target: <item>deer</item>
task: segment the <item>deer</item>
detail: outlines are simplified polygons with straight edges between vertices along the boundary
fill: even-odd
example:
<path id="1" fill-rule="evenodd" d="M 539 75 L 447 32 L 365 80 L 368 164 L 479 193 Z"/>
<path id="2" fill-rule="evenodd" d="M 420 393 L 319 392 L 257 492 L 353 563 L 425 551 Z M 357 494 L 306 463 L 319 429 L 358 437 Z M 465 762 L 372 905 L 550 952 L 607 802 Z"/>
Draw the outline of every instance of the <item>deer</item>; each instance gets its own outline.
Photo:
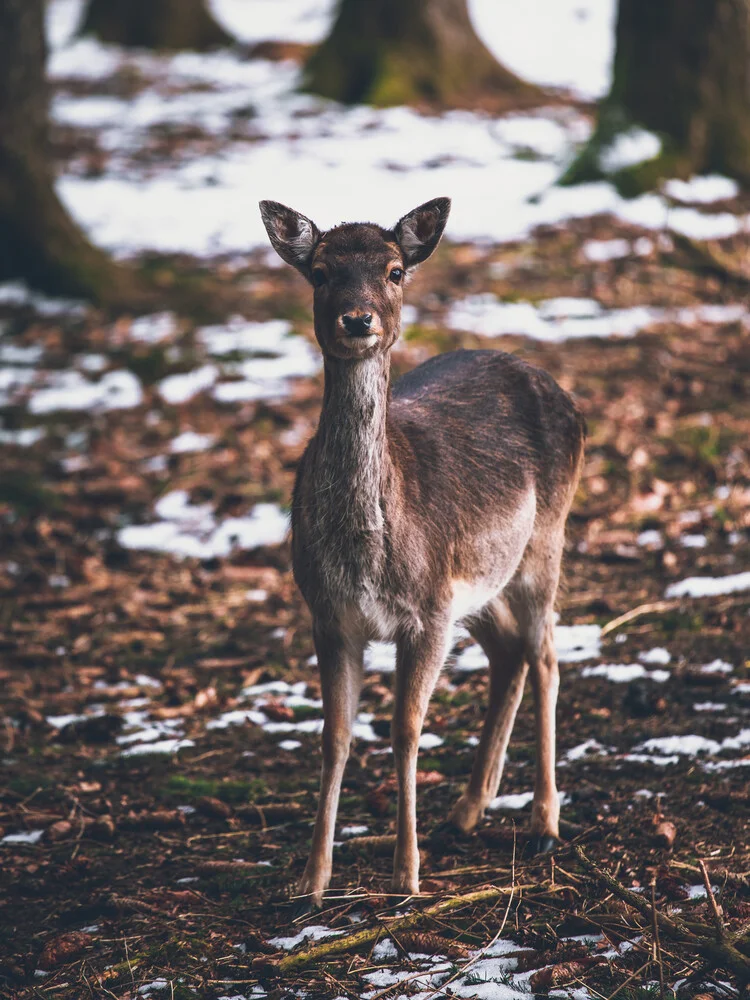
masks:
<path id="1" fill-rule="evenodd" d="M 363 679 L 364 651 L 371 640 L 396 642 L 396 661 L 391 739 L 397 782 L 396 841 L 391 888 L 396 895 L 419 894 L 416 785 L 418 746 L 430 698 L 450 648 L 454 625 L 462 622 L 490 661 L 488 704 L 471 776 L 447 821 L 460 831 L 471 832 L 498 791 L 513 725 L 529 673 L 534 697 L 536 757 L 530 843 L 533 853 L 553 851 L 559 842 L 559 800 L 555 776 L 556 707 L 560 674 L 552 635 L 567 517 L 580 479 L 586 429 L 580 409 L 550 374 L 508 353 L 494 350 L 457 350 L 437 355 L 391 382 L 391 352 L 399 336 L 404 287 L 415 268 L 433 255 L 445 228 L 452 202 L 444 197 L 429 201 L 403 216 L 391 230 L 372 223 L 344 223 L 322 232 L 311 219 L 275 201 L 261 201 L 260 211 L 271 246 L 313 286 L 314 332 L 324 359 L 324 392 L 319 424 L 300 461 L 291 503 L 293 576 L 310 610 L 323 701 L 322 762 L 320 793 L 309 858 L 297 890 L 310 909 L 319 907 L 331 879 L 334 832 L 341 786 Z"/>

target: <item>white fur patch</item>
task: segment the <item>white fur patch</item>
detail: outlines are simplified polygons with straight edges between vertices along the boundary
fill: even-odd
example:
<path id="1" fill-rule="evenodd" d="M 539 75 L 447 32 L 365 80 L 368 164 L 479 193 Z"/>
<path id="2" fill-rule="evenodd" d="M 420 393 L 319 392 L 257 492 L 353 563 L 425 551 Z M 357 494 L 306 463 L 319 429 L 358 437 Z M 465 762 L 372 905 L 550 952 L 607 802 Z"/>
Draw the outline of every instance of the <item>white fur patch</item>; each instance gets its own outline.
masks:
<path id="1" fill-rule="evenodd" d="M 310 255 L 314 242 L 314 236 L 313 227 L 310 221 L 302 216 L 298 217 L 299 228 L 296 236 L 288 238 L 286 242 L 291 252 L 298 261 L 304 262 Z"/>
<path id="2" fill-rule="evenodd" d="M 419 237 L 416 230 L 417 222 L 416 218 L 409 218 L 402 222 L 400 234 L 400 241 L 402 248 L 408 254 L 419 249 L 423 246 L 423 241 Z"/>

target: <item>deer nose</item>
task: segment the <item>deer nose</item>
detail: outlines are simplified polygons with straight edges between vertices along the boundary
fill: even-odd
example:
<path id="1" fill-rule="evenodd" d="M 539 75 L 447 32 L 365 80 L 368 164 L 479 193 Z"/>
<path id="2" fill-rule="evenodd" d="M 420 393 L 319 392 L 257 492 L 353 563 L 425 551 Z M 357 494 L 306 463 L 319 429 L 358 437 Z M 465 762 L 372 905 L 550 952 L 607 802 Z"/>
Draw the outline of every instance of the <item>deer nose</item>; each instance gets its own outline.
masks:
<path id="1" fill-rule="evenodd" d="M 352 313 L 346 313 L 341 316 L 341 323 L 350 336 L 369 336 L 373 317 L 371 313 L 358 314 Z"/>

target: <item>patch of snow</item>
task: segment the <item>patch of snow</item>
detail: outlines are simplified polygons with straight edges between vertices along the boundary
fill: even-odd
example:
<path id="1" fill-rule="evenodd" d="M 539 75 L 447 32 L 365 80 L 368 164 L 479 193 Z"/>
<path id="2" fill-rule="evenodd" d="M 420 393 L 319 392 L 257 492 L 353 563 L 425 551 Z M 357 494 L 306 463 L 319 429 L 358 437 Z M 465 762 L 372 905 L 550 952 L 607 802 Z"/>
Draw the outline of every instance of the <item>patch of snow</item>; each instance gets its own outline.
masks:
<path id="1" fill-rule="evenodd" d="M 92 374 L 96 374 L 102 372 L 109 364 L 108 360 L 104 355 L 96 353 L 89 353 L 81 355 L 76 358 L 76 363 L 85 371 Z"/>
<path id="2" fill-rule="evenodd" d="M 234 316 L 225 324 L 200 328 L 196 333 L 196 338 L 206 349 L 209 354 L 216 356 L 222 356 L 234 353 L 247 354 L 255 354 L 263 352 L 282 353 L 288 348 L 290 338 L 293 343 L 301 338 L 290 337 L 292 330 L 291 324 L 285 320 L 274 320 L 263 322 L 250 322 L 239 316 Z"/>
<path id="3" fill-rule="evenodd" d="M 122 751 L 120 756 L 125 757 L 155 753 L 173 754 L 183 748 L 190 747 L 195 745 L 194 741 L 189 739 L 174 738 L 148 743 L 139 743 Z"/>
<path id="4" fill-rule="evenodd" d="M 534 793 L 532 791 L 522 793 L 501 795 L 496 797 L 488 804 L 487 808 L 492 811 L 502 810 L 505 811 L 515 811 L 522 810 L 533 801 Z"/>
<path id="5" fill-rule="evenodd" d="M 664 647 L 655 647 L 639 655 L 640 662 L 647 664 L 654 664 L 665 665 L 670 662 L 671 658 L 670 653 Z"/>
<path id="6" fill-rule="evenodd" d="M 694 711 L 701 712 L 716 712 L 725 711 L 727 708 L 727 704 L 709 701 L 706 702 L 694 703 L 693 706 Z"/>
<path id="7" fill-rule="evenodd" d="M 300 741 L 292 739 L 288 739 L 280 741 L 279 745 L 280 749 L 287 751 L 292 751 L 297 749 L 303 745 Z"/>
<path id="8" fill-rule="evenodd" d="M 660 154 L 662 147 L 661 140 L 654 134 L 639 128 L 634 128 L 627 132 L 618 134 L 611 145 L 602 150 L 599 161 L 600 166 L 605 174 L 613 174 L 625 169 L 656 158 Z"/>
<path id="9" fill-rule="evenodd" d="M 700 753 L 713 755 L 719 752 L 723 746 L 717 741 L 696 735 L 686 735 L 684 736 L 675 736 L 652 738 L 645 741 L 636 747 L 636 751 L 652 752 L 663 755 L 694 756 Z"/>
<path id="10" fill-rule="evenodd" d="M 176 491 L 161 498 L 154 509 L 164 520 L 145 525 L 133 525 L 120 529 L 117 540 L 125 548 L 169 553 L 176 556 L 203 559 L 228 556 L 236 548 L 247 550 L 264 546 L 281 545 L 288 533 L 288 517 L 277 504 L 257 504 L 248 516 L 229 518 L 217 525 L 209 505 L 189 505 L 184 491 Z"/>
<path id="11" fill-rule="evenodd" d="M 443 744 L 444 740 L 436 734 L 425 732 L 420 737 L 418 745 L 420 749 L 425 750 L 435 749 Z"/>
<path id="12" fill-rule="evenodd" d="M 169 448 L 170 452 L 174 454 L 179 454 L 204 451 L 210 448 L 216 440 L 215 435 L 207 434 L 200 434 L 189 430 L 183 432 L 171 441 Z"/>
<path id="13" fill-rule="evenodd" d="M 596 658 L 600 655 L 601 626 L 595 625 L 584 625 L 562 626 L 557 625 L 554 630 L 556 651 L 560 663 L 578 662 Z"/>
<path id="14" fill-rule="evenodd" d="M 680 542 L 683 547 L 690 548 L 703 548 L 707 546 L 708 542 L 706 536 L 701 534 L 685 534 L 680 537 Z"/>
<path id="15" fill-rule="evenodd" d="M 377 942 L 372 951 L 371 957 L 374 962 L 387 962 L 398 958 L 398 950 L 393 942 L 389 937 Z"/>
<path id="16" fill-rule="evenodd" d="M 365 670 L 369 672 L 379 672 L 390 673 L 395 671 L 395 645 L 391 643 L 377 642 L 371 642 L 365 650 L 364 658 Z"/>
<path id="17" fill-rule="evenodd" d="M 21 346 L 10 343 L 5 344 L 0 344 L 0 362 L 13 365 L 32 365 L 39 362 L 43 355 L 44 351 L 42 347 L 38 345 Z"/>
<path id="18" fill-rule="evenodd" d="M 571 762 L 594 756 L 605 756 L 612 751 L 595 739 L 589 739 L 564 753 L 559 763 Z"/>
<path id="19" fill-rule="evenodd" d="M 739 192 L 739 185 L 732 179 L 718 175 L 708 175 L 704 176 L 695 176 L 686 181 L 675 179 L 668 180 L 664 185 L 664 191 L 670 197 L 686 203 L 709 204 L 719 201 L 736 197 Z"/>
<path id="20" fill-rule="evenodd" d="M 45 830 L 31 830 L 3 836 L 0 843 L 17 844 L 35 844 L 39 842 L 44 835 Z"/>
<path id="21" fill-rule="evenodd" d="M 464 649 L 457 657 L 452 668 L 460 672 L 472 672 L 478 670 L 488 668 L 488 659 L 481 647 L 476 643 Z"/>
<path id="22" fill-rule="evenodd" d="M 592 262 L 597 263 L 606 262 L 615 259 L 619 259 L 631 255 L 631 244 L 627 239 L 618 238 L 609 240 L 589 240 L 583 246 L 582 251 L 585 257 Z"/>
<path id="23" fill-rule="evenodd" d="M 162 991 L 170 987 L 170 981 L 164 978 L 158 978 L 148 983 L 144 984 L 138 988 L 136 992 L 140 995 L 147 995 L 154 991 Z"/>
<path id="24" fill-rule="evenodd" d="M 690 597 L 695 598 L 721 596 L 743 591 L 750 590 L 750 571 L 739 573 L 722 577 L 691 577 L 674 584 L 668 586 L 665 593 L 666 598 Z"/>
<path id="25" fill-rule="evenodd" d="M 32 393 L 29 403 L 29 411 L 36 415 L 62 411 L 102 410 L 106 411 L 133 408 L 139 406 L 144 398 L 139 380 L 131 371 L 117 370 L 106 373 L 98 382 L 91 382 L 75 370 L 48 373 L 48 386 Z"/>
<path id="26" fill-rule="evenodd" d="M 624 755 L 623 760 L 636 763 L 650 763 L 659 766 L 665 766 L 677 764 L 680 758 L 676 755 L 666 756 L 662 756 L 639 753 L 631 753 Z"/>
<path id="27" fill-rule="evenodd" d="M 156 344 L 172 338 L 179 330 L 178 320 L 174 313 L 167 311 L 158 313 L 141 316 L 132 321 L 129 330 L 129 339 L 149 344 Z"/>
<path id="28" fill-rule="evenodd" d="M 158 390 L 164 401 L 172 405 L 179 405 L 187 402 L 199 393 L 211 388 L 219 376 L 219 369 L 213 365 L 205 365 L 190 372 L 168 376 L 159 383 Z"/>
<path id="29" fill-rule="evenodd" d="M 311 925 L 301 929 L 298 934 L 291 936 L 286 936 L 276 937 L 269 939 L 269 943 L 275 947 L 287 950 L 291 950 L 304 941 L 316 941 L 333 936 L 338 936 L 344 932 L 328 928 L 322 925 Z"/>
<path id="30" fill-rule="evenodd" d="M 367 833 L 369 828 L 364 825 L 350 825 L 341 828 L 340 832 L 340 836 L 344 838 L 349 838 L 363 835 Z"/>
<path id="31" fill-rule="evenodd" d="M 639 678 L 647 678 L 661 684 L 671 677 L 670 671 L 660 670 L 647 671 L 641 664 L 635 664 L 606 664 L 584 667 L 581 672 L 582 678 L 595 677 L 603 677 L 615 683 L 626 683 Z"/>
<path id="32" fill-rule="evenodd" d="M 54 316 L 66 313 L 73 315 L 82 315 L 85 311 L 85 304 L 78 300 L 51 298 L 39 292 L 33 291 L 23 282 L 6 282 L 0 284 L 0 305 L 13 306 L 29 306 L 42 316 Z"/>
<path id="33" fill-rule="evenodd" d="M 265 716 L 261 712 L 254 710 L 235 709 L 224 713 L 219 717 L 206 723 L 206 729 L 224 729 L 231 725 L 242 725 L 248 722 L 262 726 L 267 721 Z"/>
<path id="34" fill-rule="evenodd" d="M 91 718 L 96 717 L 96 715 L 69 714 L 57 716 L 50 716 L 44 717 L 47 723 L 56 729 L 61 729 L 69 724 Z M 104 713 L 97 713 L 100 715 Z"/>
<path id="35" fill-rule="evenodd" d="M 700 667 L 700 673 L 709 675 L 714 674 L 731 674 L 734 670 L 733 665 L 718 658 Z"/>

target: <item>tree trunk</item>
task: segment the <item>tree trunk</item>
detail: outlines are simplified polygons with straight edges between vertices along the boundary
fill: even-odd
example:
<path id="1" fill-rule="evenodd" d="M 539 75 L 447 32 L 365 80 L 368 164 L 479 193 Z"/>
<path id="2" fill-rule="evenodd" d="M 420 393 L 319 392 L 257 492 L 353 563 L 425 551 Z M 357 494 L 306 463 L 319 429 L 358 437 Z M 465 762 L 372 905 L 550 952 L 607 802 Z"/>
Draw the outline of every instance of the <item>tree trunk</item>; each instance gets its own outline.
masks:
<path id="1" fill-rule="evenodd" d="M 347 104 L 366 103 L 382 106 L 425 103 L 441 107 L 474 107 L 539 103 L 542 91 L 517 77 L 498 63 L 474 31 L 467 8 L 467 0 L 341 0 L 331 34 L 313 54 L 306 68 L 305 89 Z"/>
<path id="2" fill-rule="evenodd" d="M 654 132 L 662 141 L 662 153 L 651 161 L 625 170 L 621 182 L 640 191 L 665 176 L 686 176 L 714 171 L 729 175 L 750 184 L 750 3 L 746 0 L 619 0 L 613 82 L 609 95 L 601 105 L 595 135 L 566 178 L 572 182 L 606 176 L 601 153 L 611 146 L 617 135 L 638 126 Z"/>
<path id="3" fill-rule="evenodd" d="M 82 34 L 93 34 L 103 41 L 124 46 L 168 50 L 188 49 L 201 51 L 232 44 L 234 40 L 216 21 L 206 8 L 206 0 L 90 0 L 81 30 Z"/>
<path id="4" fill-rule="evenodd" d="M 44 73 L 45 54 L 43 0 L 0 0 L 0 279 L 21 278 L 33 286 L 52 294 L 90 298 L 102 302 L 123 302 L 135 288 L 134 276 L 125 269 L 115 266 L 106 255 L 91 245 L 70 217 L 55 193 L 47 146 L 48 95 Z"/>

